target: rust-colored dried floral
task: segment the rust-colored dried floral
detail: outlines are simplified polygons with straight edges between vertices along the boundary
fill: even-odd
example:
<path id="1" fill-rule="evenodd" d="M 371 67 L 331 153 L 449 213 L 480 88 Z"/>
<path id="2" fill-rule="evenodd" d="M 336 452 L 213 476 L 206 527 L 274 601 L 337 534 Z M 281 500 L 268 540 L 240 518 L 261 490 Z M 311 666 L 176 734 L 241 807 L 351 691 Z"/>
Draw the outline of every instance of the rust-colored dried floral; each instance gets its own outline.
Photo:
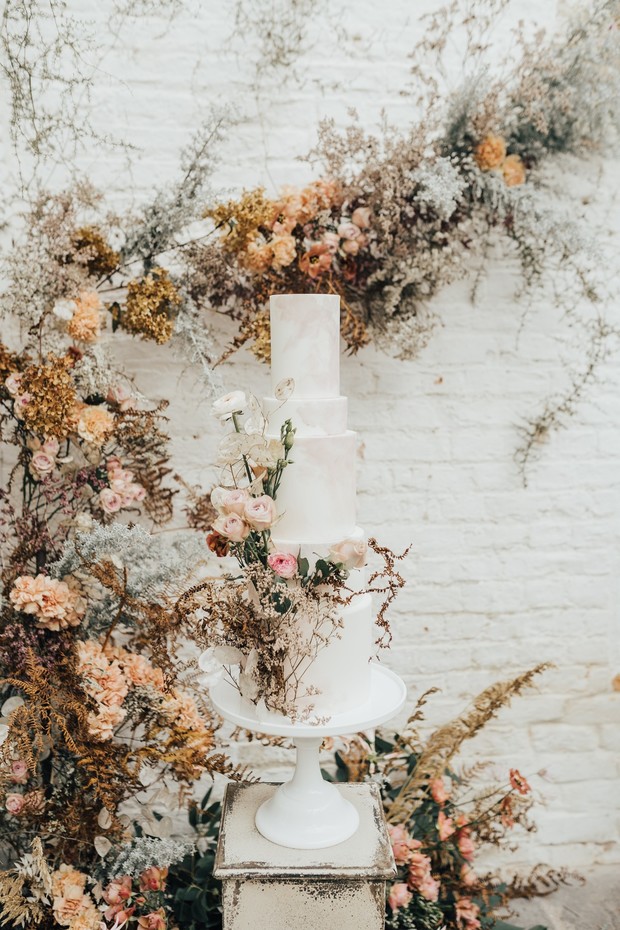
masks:
<path id="1" fill-rule="evenodd" d="M 61 358 L 51 355 L 43 365 L 34 364 L 28 367 L 23 373 L 21 385 L 23 391 L 29 398 L 27 404 L 22 408 L 21 415 L 26 427 L 36 433 L 47 438 L 64 439 L 75 429 L 75 414 L 78 400 L 70 371 L 73 362 L 66 356 Z"/>
<path id="2" fill-rule="evenodd" d="M 75 230 L 71 240 L 75 251 L 73 258 L 76 262 L 85 265 L 89 274 L 94 277 L 102 277 L 113 273 L 118 267 L 120 259 L 119 253 L 112 249 L 97 226 L 85 226 Z"/>
<path id="3" fill-rule="evenodd" d="M 4 382 L 11 373 L 18 370 L 17 356 L 9 350 L 7 346 L 4 343 L 0 342 L 0 382 Z"/>
<path id="4" fill-rule="evenodd" d="M 475 160 L 479 168 L 484 171 L 490 170 L 500 166 L 506 157 L 506 145 L 505 140 L 501 137 L 493 135 L 489 135 L 476 146 L 474 153 Z"/>
<path id="5" fill-rule="evenodd" d="M 143 277 L 129 282 L 127 286 L 127 299 L 125 309 L 120 318 L 120 324 L 127 331 L 155 341 L 159 344 L 164 344 L 171 338 L 174 326 L 173 319 L 174 309 L 180 305 L 181 298 L 167 271 L 162 268 L 158 268 Z"/>
<path id="6" fill-rule="evenodd" d="M 211 210 L 205 211 L 205 216 L 213 219 L 217 227 L 222 227 L 224 233 L 222 242 L 226 249 L 232 251 L 242 251 L 246 249 L 250 242 L 254 238 L 259 227 L 269 223 L 274 213 L 274 202 L 266 198 L 262 187 L 251 191 L 244 191 L 240 199 L 221 204 Z"/>
<path id="7" fill-rule="evenodd" d="M 253 340 L 250 348 L 255 357 L 260 361 L 270 364 L 271 360 L 271 342 L 270 315 L 268 310 L 264 310 L 255 317 L 244 322 L 241 327 L 241 335 Z"/>

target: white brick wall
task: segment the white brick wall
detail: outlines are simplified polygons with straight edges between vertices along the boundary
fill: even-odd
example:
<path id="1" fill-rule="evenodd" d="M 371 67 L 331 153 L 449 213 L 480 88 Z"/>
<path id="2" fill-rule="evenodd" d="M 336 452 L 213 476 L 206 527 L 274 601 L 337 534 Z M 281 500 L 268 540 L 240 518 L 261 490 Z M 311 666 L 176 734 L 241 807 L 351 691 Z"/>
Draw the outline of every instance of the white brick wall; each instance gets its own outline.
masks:
<path id="1" fill-rule="evenodd" d="M 343 362 L 343 390 L 350 396 L 350 422 L 360 435 L 359 522 L 395 550 L 414 543 L 405 571 L 410 584 L 394 610 L 395 643 L 388 661 L 407 681 L 413 697 L 432 684 L 442 689 L 429 706 L 429 723 L 444 721 L 485 685 L 548 659 L 557 666 L 541 679 L 538 691 L 520 699 L 467 748 L 467 757 L 493 759 L 503 770 L 515 765 L 529 778 L 542 802 L 536 836 L 528 835 L 510 862 L 580 865 L 618 860 L 618 724 L 620 697 L 610 685 L 620 666 L 617 626 L 620 549 L 620 435 L 620 372 L 617 358 L 611 360 L 566 430 L 551 437 L 524 490 L 512 458 L 522 417 L 536 411 L 544 396 L 565 383 L 556 331 L 565 332 L 555 310 L 541 298 L 520 332 L 522 310 L 513 297 L 513 266 L 499 259 L 492 262 L 476 308 L 470 305 L 464 284 L 445 290 L 434 303 L 442 323 L 424 354 L 414 362 L 398 362 L 371 349 Z M 121 206 L 174 177 L 177 152 L 208 103 L 236 104 L 243 119 L 228 143 L 216 183 L 233 192 L 263 182 L 271 193 L 282 183 L 306 181 L 309 168 L 294 158 L 312 146 L 317 119 L 330 114 L 343 124 L 348 106 L 357 106 L 366 125 L 375 125 L 383 106 L 397 124 L 411 118 L 411 102 L 398 94 L 408 78 L 408 53 L 420 33 L 419 15 L 439 6 L 438 0 L 340 3 L 338 17 L 350 36 L 339 48 L 332 25 L 322 19 L 311 28 L 325 32 L 297 69 L 305 81 L 266 80 L 257 102 L 251 91 L 253 45 L 230 41 L 232 5 L 209 1 L 182 14 L 168 27 L 156 15 L 125 24 L 115 48 L 105 52 L 95 93 L 99 125 L 144 148 L 127 165 L 125 154 L 90 149 L 81 164 L 96 182 L 109 188 L 111 201 Z M 194 384 L 164 349 L 126 340 L 121 352 L 147 395 L 170 397 L 176 466 L 186 477 L 210 486 L 215 429 L 206 404 L 196 412 Z M 606 192 L 587 212 L 592 224 L 612 222 L 608 193 L 618 188 L 619 164 L 573 166 L 572 188 L 590 196 Z M 552 27 L 559 21 L 558 3 L 514 0 L 508 16 L 498 25 L 496 53 L 500 61 L 509 43 L 509 25 L 520 18 Z M 264 393 L 268 372 L 242 352 L 223 371 L 226 386 Z M 73 0 L 72 7 L 97 22 L 105 11 L 93 0 Z M 252 749 L 247 757 L 281 765 L 285 752 Z M 342 83 L 339 89 L 317 88 L 316 81 Z M 450 78 L 456 84 L 461 70 L 455 57 Z M 54 171 L 51 183 L 62 183 L 62 171 Z"/>

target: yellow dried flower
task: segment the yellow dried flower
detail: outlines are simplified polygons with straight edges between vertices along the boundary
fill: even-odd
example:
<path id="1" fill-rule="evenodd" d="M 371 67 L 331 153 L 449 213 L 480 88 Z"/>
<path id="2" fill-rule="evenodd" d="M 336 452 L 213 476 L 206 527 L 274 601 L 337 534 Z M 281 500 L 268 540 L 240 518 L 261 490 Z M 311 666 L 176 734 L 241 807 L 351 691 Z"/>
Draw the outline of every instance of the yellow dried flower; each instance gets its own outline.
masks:
<path id="1" fill-rule="evenodd" d="M 245 321 L 242 327 L 242 334 L 248 339 L 253 339 L 250 349 L 257 359 L 269 365 L 271 360 L 270 319 L 269 310 L 261 311 L 255 318 Z"/>
<path id="2" fill-rule="evenodd" d="M 232 200 L 205 212 L 205 216 L 212 218 L 218 227 L 222 226 L 224 247 L 231 251 L 244 251 L 256 237 L 259 227 L 268 224 L 274 215 L 275 203 L 265 197 L 263 188 L 258 188 L 252 191 L 244 192 L 238 201 Z"/>
<path id="3" fill-rule="evenodd" d="M 0 382 L 4 382 L 11 373 L 18 370 L 17 357 L 14 353 L 12 353 L 4 343 L 0 342 Z"/>
<path id="4" fill-rule="evenodd" d="M 68 356 L 61 358 L 50 355 L 44 365 L 32 365 L 23 372 L 21 383 L 21 390 L 29 399 L 21 411 L 21 416 L 27 428 L 47 438 L 63 439 L 74 430 L 77 399 L 74 385 L 70 372 L 72 361 Z"/>
<path id="5" fill-rule="evenodd" d="M 504 180 L 507 186 L 517 186 L 525 182 L 526 178 L 526 169 L 519 155 L 514 154 L 506 157 L 502 165 L 502 171 Z"/>
<path id="6" fill-rule="evenodd" d="M 484 171 L 493 169 L 499 167 L 506 157 L 506 144 L 503 138 L 498 136 L 489 135 L 476 146 L 474 154 L 475 160 L 479 168 Z"/>
<path id="7" fill-rule="evenodd" d="M 100 277 L 110 274 L 119 266 L 120 254 L 111 248 L 98 228 L 94 226 L 86 226 L 75 230 L 72 239 L 72 245 L 75 251 L 73 258 L 80 263 L 85 265 L 90 276 Z"/>
<path id="8" fill-rule="evenodd" d="M 174 308 L 181 303 L 181 298 L 166 269 L 158 268 L 140 279 L 130 281 L 127 287 L 127 297 L 125 310 L 120 319 L 121 326 L 130 333 L 137 334 L 161 344 L 166 343 L 172 336 L 174 325 L 172 316 Z"/>

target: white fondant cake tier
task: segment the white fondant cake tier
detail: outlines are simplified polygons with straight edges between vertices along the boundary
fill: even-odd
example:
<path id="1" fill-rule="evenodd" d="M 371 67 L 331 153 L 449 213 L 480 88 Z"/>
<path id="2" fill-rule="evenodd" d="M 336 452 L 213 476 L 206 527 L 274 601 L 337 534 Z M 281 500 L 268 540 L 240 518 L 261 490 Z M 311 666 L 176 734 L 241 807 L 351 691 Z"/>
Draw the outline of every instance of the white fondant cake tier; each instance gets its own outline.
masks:
<path id="1" fill-rule="evenodd" d="M 295 437 L 290 459 L 292 463 L 284 470 L 277 496 L 278 521 L 273 533 L 300 542 L 315 540 L 341 540 L 354 532 L 356 524 L 355 463 L 356 449 L 355 432 L 349 431 L 340 435 L 321 437 Z"/>
<path id="2" fill-rule="evenodd" d="M 296 704 L 300 714 L 311 710 L 311 716 L 327 717 L 335 713 L 345 712 L 366 703 L 370 686 L 370 659 L 373 647 L 372 606 L 370 594 L 363 594 L 354 598 L 351 603 L 341 609 L 342 627 L 335 632 L 313 660 L 303 668 L 297 692 Z M 299 626 L 303 636 L 304 624 L 302 619 Z M 331 624 L 326 625 L 326 632 L 331 631 Z M 285 666 L 285 675 L 291 670 Z M 308 690 L 318 693 L 307 694 Z"/>
<path id="3" fill-rule="evenodd" d="M 278 295 L 270 297 L 271 353 L 271 374 L 273 391 L 283 379 L 294 378 L 296 397 L 335 397 L 339 395 L 340 346 L 340 322 L 339 299 L 336 295 Z"/>
<path id="4" fill-rule="evenodd" d="M 311 436 L 330 436 L 347 432 L 347 398 L 342 396 L 321 398 L 298 398 L 294 396 L 285 402 L 269 397 L 263 399 L 262 410 L 268 422 L 267 436 L 279 438 L 281 425 L 290 418 L 296 430 L 296 437 Z"/>

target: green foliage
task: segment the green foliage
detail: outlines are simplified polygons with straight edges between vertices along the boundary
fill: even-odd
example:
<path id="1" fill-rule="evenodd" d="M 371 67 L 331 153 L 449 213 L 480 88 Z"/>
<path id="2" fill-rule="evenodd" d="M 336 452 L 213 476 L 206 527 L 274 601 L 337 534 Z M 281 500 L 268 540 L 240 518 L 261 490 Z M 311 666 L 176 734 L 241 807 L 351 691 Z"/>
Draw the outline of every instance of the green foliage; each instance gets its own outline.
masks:
<path id="1" fill-rule="evenodd" d="M 197 836 L 195 851 L 185 856 L 183 860 L 171 867 L 168 878 L 167 888 L 175 916 L 183 930 L 220 930 L 222 923 L 221 900 L 221 883 L 213 877 L 213 872 L 221 812 L 221 804 L 217 801 L 210 803 L 212 789 L 209 789 L 199 804 L 193 804 L 188 811 L 189 822 L 195 831 Z"/>

